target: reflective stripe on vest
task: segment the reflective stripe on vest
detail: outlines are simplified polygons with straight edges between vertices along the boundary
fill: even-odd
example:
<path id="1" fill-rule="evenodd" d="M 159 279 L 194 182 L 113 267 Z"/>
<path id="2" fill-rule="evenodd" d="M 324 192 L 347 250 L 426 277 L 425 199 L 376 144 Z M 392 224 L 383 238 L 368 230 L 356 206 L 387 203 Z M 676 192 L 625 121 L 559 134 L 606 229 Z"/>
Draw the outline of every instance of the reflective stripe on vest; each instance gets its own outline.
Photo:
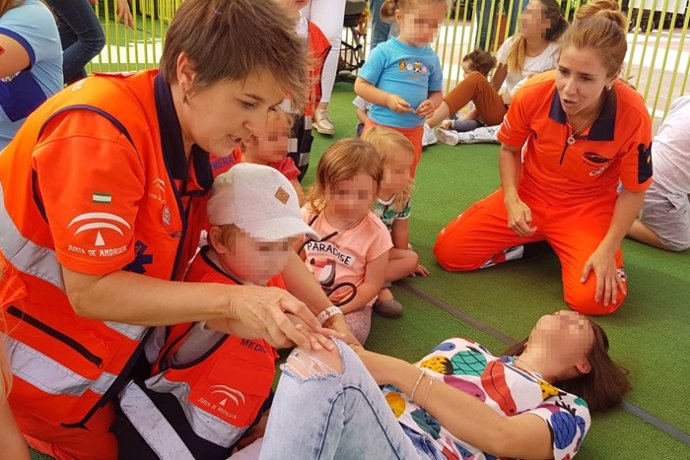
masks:
<path id="1" fill-rule="evenodd" d="M 56 258 L 54 250 L 39 245 L 22 236 L 19 230 L 15 225 L 6 208 L 2 183 L 0 183 L 0 250 L 8 261 L 18 270 L 24 273 L 29 274 L 49 283 L 64 292 L 64 286 L 61 268 Z"/>
<path id="2" fill-rule="evenodd" d="M 79 397 L 88 389 L 98 394 L 104 394 L 116 379 L 116 375 L 105 372 L 96 380 L 89 379 L 78 374 L 42 353 L 25 344 L 6 335 L 5 340 L 15 376 L 24 380 L 48 393 L 56 395 L 65 394 Z"/>
<path id="3" fill-rule="evenodd" d="M 196 435 L 222 447 L 228 448 L 237 443 L 248 427 L 241 428 L 232 425 L 190 403 L 189 399 L 190 387 L 188 383 L 184 382 L 174 382 L 164 378 L 164 372 L 147 380 L 145 385 L 151 390 L 160 393 L 168 393 L 173 394 L 178 401 L 185 415 L 190 426 Z M 129 419 L 135 424 L 135 420 Z"/>
<path id="4" fill-rule="evenodd" d="M 160 413 L 152 401 L 136 383 L 130 382 L 121 394 L 120 405 L 123 412 L 152 449 L 161 459 L 194 460 L 194 457 L 177 433 L 166 419 Z"/>

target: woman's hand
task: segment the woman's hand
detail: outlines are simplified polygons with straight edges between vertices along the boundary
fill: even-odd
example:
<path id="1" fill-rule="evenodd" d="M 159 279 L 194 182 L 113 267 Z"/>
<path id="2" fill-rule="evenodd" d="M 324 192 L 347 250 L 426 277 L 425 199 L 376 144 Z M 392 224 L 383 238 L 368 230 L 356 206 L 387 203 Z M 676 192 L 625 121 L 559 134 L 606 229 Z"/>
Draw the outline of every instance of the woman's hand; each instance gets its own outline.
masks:
<path id="1" fill-rule="evenodd" d="M 323 337 L 334 335 L 323 329 L 316 318 L 305 305 L 286 291 L 275 287 L 263 287 L 248 285 L 244 285 L 242 290 L 235 290 L 230 300 L 229 308 L 227 316 L 229 320 L 228 326 L 237 336 L 261 338 L 267 341 L 276 348 L 287 348 L 295 345 L 309 349 L 313 348 L 320 349 L 323 345 L 330 349 L 331 342 Z M 289 319 L 288 314 L 294 315 L 301 323 Z"/>
<path id="2" fill-rule="evenodd" d="M 331 338 L 337 338 L 341 340 L 345 340 L 347 335 L 333 328 L 320 327 L 316 330 L 311 330 L 304 322 L 301 318 L 290 313 L 286 313 L 288 318 L 298 330 L 306 335 L 311 343 L 312 349 L 317 350 L 325 348 L 329 350 L 335 349 L 335 346 Z"/>
<path id="3" fill-rule="evenodd" d="M 585 283 L 593 271 L 596 277 L 596 289 L 594 298 L 595 302 L 602 302 L 604 306 L 615 305 L 618 297 L 618 290 L 625 296 L 627 289 L 625 278 L 618 271 L 616 262 L 615 251 L 604 249 L 601 246 L 594 251 L 585 264 L 580 282 Z"/>
<path id="4" fill-rule="evenodd" d="M 387 98 L 386 105 L 389 109 L 395 112 L 400 113 L 409 113 L 414 111 L 409 102 L 397 95 L 393 94 L 389 94 Z"/>
<path id="5" fill-rule="evenodd" d="M 425 99 L 427 100 L 422 101 L 417 108 L 416 112 L 419 117 L 426 119 L 434 115 L 436 108 L 435 104 L 429 99 Z"/>
<path id="6" fill-rule="evenodd" d="M 133 19 L 128 1 L 129 0 L 117 0 L 116 5 L 116 23 L 122 20 L 126 27 L 133 28 Z"/>
<path id="7" fill-rule="evenodd" d="M 518 236 L 529 236 L 535 233 L 537 229 L 536 227 L 532 226 L 532 218 L 531 209 L 522 201 L 517 197 L 513 199 L 506 200 L 505 204 L 508 217 L 508 225 Z"/>
<path id="8" fill-rule="evenodd" d="M 447 130 L 452 129 L 453 125 L 453 120 L 449 119 L 442 121 L 440 127 Z"/>

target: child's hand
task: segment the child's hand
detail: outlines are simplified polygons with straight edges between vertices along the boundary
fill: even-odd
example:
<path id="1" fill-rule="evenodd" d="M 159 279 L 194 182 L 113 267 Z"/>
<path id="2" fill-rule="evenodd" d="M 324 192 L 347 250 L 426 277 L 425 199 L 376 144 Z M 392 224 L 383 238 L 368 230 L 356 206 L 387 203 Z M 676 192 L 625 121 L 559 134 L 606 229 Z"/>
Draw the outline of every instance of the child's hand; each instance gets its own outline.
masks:
<path id="1" fill-rule="evenodd" d="M 406 100 L 399 96 L 394 94 L 389 94 L 387 101 L 387 107 L 391 110 L 398 113 L 409 113 L 414 111 L 410 104 Z"/>
<path id="2" fill-rule="evenodd" d="M 334 337 L 342 340 L 346 338 L 345 334 L 335 330 L 322 327 L 317 330 L 310 329 L 299 316 L 288 313 L 285 314 L 297 329 L 308 337 L 311 343 L 312 349 L 317 350 L 322 349 L 320 348 L 332 349 L 333 343 L 330 337 Z"/>
<path id="3" fill-rule="evenodd" d="M 436 109 L 435 104 L 429 99 L 425 99 L 427 100 L 422 101 L 418 107 L 416 111 L 417 115 L 425 119 L 431 117 L 434 113 Z"/>
<path id="4" fill-rule="evenodd" d="M 424 277 L 430 274 L 429 270 L 427 268 L 420 264 L 418 264 L 415 270 L 411 275 L 413 277 L 417 277 L 415 276 L 419 275 Z"/>
<path id="5" fill-rule="evenodd" d="M 448 120 L 443 120 L 441 123 L 441 128 L 447 130 L 452 129 L 453 125 L 453 120 L 447 119 Z"/>
<path id="6" fill-rule="evenodd" d="M 512 97 L 508 91 L 504 91 L 499 94 L 503 102 L 506 106 L 510 105 L 512 101 Z"/>

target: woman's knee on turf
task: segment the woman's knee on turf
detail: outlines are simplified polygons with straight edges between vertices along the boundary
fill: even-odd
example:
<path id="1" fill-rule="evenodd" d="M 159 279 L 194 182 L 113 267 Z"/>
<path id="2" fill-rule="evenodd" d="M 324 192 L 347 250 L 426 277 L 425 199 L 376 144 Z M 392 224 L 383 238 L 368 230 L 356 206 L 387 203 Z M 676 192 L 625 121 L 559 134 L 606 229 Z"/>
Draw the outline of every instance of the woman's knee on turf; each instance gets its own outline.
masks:
<path id="1" fill-rule="evenodd" d="M 594 282 L 589 282 L 580 285 L 575 288 L 566 289 L 564 293 L 564 299 L 567 305 L 573 310 L 586 315 L 607 315 L 615 312 L 625 300 L 626 294 L 618 289 L 615 302 L 609 301 L 609 305 L 605 305 L 600 298 L 599 302 L 595 302 L 596 284 L 596 280 L 591 280 Z"/>

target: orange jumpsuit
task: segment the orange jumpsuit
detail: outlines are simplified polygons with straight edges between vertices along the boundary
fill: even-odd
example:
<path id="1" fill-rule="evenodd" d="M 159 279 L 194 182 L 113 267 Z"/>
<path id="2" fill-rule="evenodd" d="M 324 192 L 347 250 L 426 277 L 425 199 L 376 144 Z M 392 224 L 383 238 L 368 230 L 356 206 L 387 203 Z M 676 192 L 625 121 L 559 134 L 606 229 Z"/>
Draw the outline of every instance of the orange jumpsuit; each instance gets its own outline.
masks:
<path id="1" fill-rule="evenodd" d="M 613 313 L 626 297 L 620 293 L 615 304 L 604 305 L 594 301 L 596 277 L 591 275 L 584 284 L 580 280 L 585 263 L 598 246 L 608 231 L 616 202 L 618 183 L 631 192 L 643 192 L 651 183 L 651 122 L 641 95 L 618 79 L 607 93 L 602 111 L 589 130 L 576 137 L 571 146 L 567 141 L 570 131 L 555 85 L 555 70 L 533 78 L 517 93 L 498 134 L 498 139 L 504 144 L 516 147 L 524 146 L 522 167 L 518 191 L 521 200 L 530 207 L 536 234 L 522 238 L 508 227 L 502 189 L 477 202 L 445 227 L 438 235 L 434 248 L 434 254 L 441 266 L 448 271 L 468 271 L 490 266 L 510 258 L 514 247 L 536 241 L 548 241 L 561 261 L 564 299 L 571 308 L 582 313 L 597 315 Z M 621 275 L 623 266 L 622 252 L 618 250 L 616 259 Z"/>

